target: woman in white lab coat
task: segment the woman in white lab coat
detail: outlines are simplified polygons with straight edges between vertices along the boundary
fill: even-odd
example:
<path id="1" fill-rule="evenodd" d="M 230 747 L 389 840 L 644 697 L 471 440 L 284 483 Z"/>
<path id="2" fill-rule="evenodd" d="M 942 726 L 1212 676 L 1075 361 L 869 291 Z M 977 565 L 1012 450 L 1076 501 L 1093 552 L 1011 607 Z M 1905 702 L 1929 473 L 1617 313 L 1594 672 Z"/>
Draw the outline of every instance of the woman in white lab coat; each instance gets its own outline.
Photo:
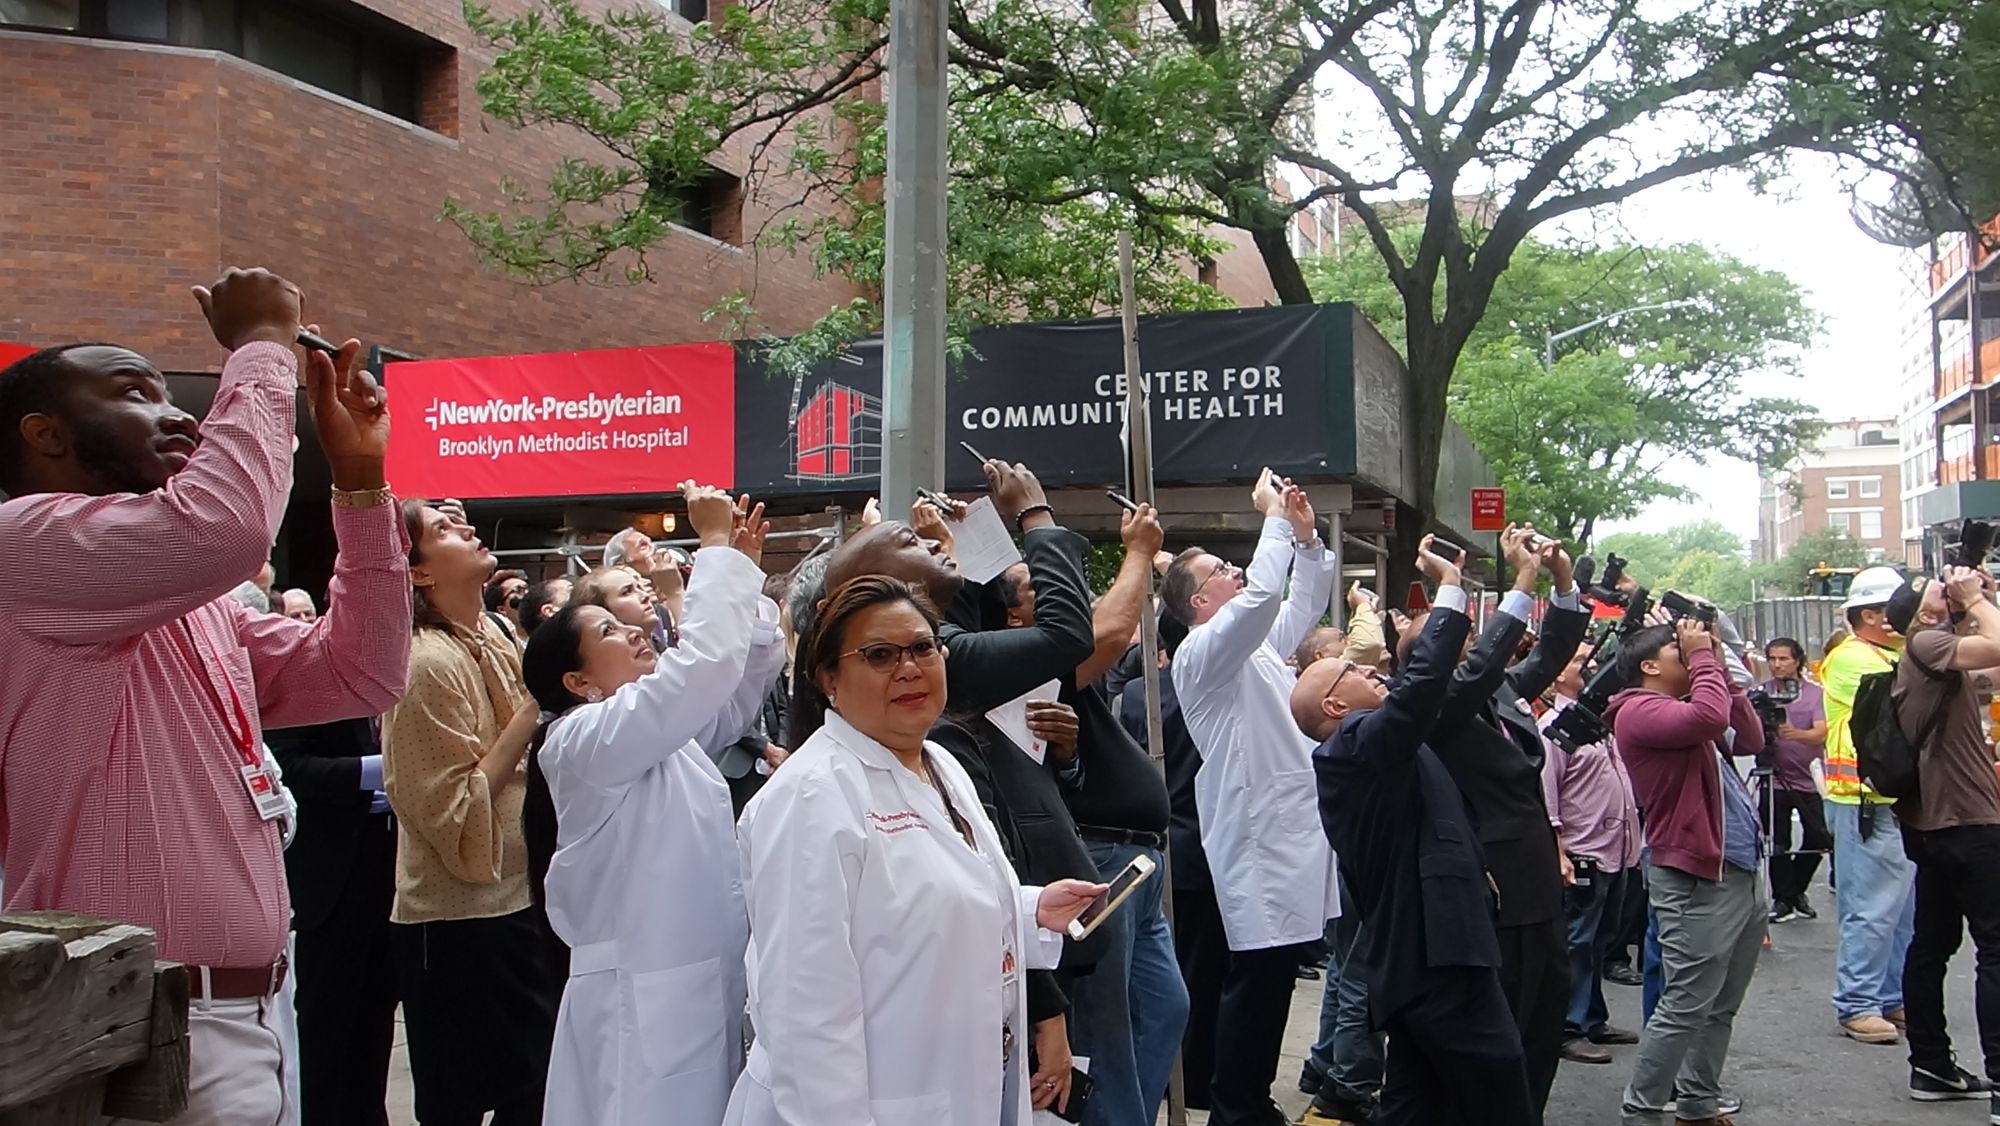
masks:
<path id="1" fill-rule="evenodd" d="M 1023 969 L 1053 968 L 1061 952 L 1061 931 L 1103 887 L 1074 879 L 1028 889 L 1019 884 L 967 775 L 951 756 L 923 739 L 945 705 L 946 685 L 935 610 L 917 587 L 881 576 L 862 576 L 833 593 L 799 656 L 798 675 L 810 677 L 829 705 L 824 726 L 810 736 L 748 806 L 739 827 L 752 930 L 749 966 L 752 1022 L 757 1038 L 728 1108 L 730 1126 L 1027 1126 L 1030 1115 Z"/>
<path id="2" fill-rule="evenodd" d="M 761 510 L 744 520 L 720 491 L 689 488 L 690 519 L 704 544 L 687 600 L 682 644 L 657 656 L 644 630 L 618 622 L 605 608 L 576 602 L 536 630 L 524 659 L 525 681 L 550 719 L 535 757 L 554 808 L 557 835 L 545 882 L 547 913 L 556 932 L 572 949 L 548 1080 L 544 1120 L 550 1126 L 633 1126 L 640 1123 L 717 1126 L 742 1063 L 746 918 L 728 786 L 704 748 L 733 742 L 748 727 L 785 657 L 775 606 L 761 595 Z"/>

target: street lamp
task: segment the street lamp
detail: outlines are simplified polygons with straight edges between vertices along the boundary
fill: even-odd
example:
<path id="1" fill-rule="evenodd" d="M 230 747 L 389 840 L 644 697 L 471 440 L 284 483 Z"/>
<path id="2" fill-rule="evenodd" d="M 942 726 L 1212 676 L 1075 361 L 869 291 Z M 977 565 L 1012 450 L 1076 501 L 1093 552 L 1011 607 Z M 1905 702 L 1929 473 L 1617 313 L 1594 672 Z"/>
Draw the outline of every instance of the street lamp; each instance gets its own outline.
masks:
<path id="1" fill-rule="evenodd" d="M 1579 326 L 1545 336 L 1544 364 L 1546 369 L 1553 369 L 1555 357 L 1555 345 L 1561 341 L 1614 321 L 1626 315 L 1637 313 L 1680 308 L 1700 304 L 1695 298 L 1685 298 L 1661 303 L 1640 305 L 1605 315 Z"/>

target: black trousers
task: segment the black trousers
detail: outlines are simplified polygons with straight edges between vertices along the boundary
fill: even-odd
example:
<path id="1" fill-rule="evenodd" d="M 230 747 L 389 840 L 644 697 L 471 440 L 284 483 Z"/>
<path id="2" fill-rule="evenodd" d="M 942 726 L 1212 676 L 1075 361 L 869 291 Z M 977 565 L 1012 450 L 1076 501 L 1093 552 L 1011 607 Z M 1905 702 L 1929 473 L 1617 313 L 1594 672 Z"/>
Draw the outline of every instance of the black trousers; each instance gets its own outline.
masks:
<path id="1" fill-rule="evenodd" d="M 1771 824 L 1766 826 L 1772 834 L 1774 846 L 1769 865 L 1772 905 L 1793 904 L 1810 887 L 1824 854 L 1833 847 L 1833 839 L 1826 821 L 1824 799 L 1815 791 L 1799 791 L 1773 787 L 1767 789 L 1765 805 Z M 1792 815 L 1795 811 L 1800 817 L 1802 832 L 1798 856 L 1793 851 Z"/>
<path id="2" fill-rule="evenodd" d="M 1981 825 L 1925 831 L 1903 828 L 1905 850 L 1916 866 L 1914 934 L 1902 972 L 1910 1063 L 1950 1074 L 1952 1044 L 1945 1024 L 1944 987 L 1947 965 L 1960 946 L 1964 930 L 1969 929 L 1976 948 L 1975 1010 L 1985 1070 L 1989 1079 L 2000 1080 L 2000 826 Z"/>
<path id="3" fill-rule="evenodd" d="M 1613 929 L 1605 956 L 1605 963 L 1636 967 L 1639 961 L 1634 952 L 1642 948 L 1648 923 L 1648 893 L 1644 876 L 1644 864 L 1630 868 L 1617 904 L 1608 905 L 1604 926 Z"/>
<path id="4" fill-rule="evenodd" d="M 1271 1096 L 1298 971 L 1310 943 L 1300 943 L 1255 950 L 1231 952 L 1217 1013 L 1214 1068 L 1209 1084 L 1210 1126 L 1263 1126 L 1282 1117 Z"/>
<path id="5" fill-rule="evenodd" d="M 396 834 L 389 814 L 370 816 L 339 896 L 330 914 L 318 926 L 297 932 L 293 959 L 299 1046 L 300 1113 L 302 1126 L 387 1126 L 386 1099 L 398 995 L 389 916 L 394 894 Z"/>
<path id="6" fill-rule="evenodd" d="M 1499 981 L 1516 1026 L 1525 1061 L 1528 1083 L 1537 1122 L 1547 1102 L 1559 1064 L 1569 997 L 1569 952 L 1565 920 L 1553 919 L 1546 922 L 1497 928 L 1502 960 Z"/>
<path id="7" fill-rule="evenodd" d="M 1496 971 L 1490 969 L 1448 968 L 1428 970 L 1429 985 L 1420 997 L 1399 1009 L 1382 1024 L 1389 1040 L 1384 1088 L 1376 1121 L 1381 1126 L 1537 1126 L 1542 1113 L 1531 1098 L 1520 1040 Z"/>
<path id="8" fill-rule="evenodd" d="M 1183 1044 L 1183 1079 L 1186 1104 L 1195 1109 L 1209 1109 L 1209 1081 L 1214 1069 L 1217 1016 L 1230 955 L 1218 905 L 1211 886 L 1185 887 L 1177 885 L 1173 893 L 1173 933 L 1177 959 L 1191 1002 Z"/>
<path id="9" fill-rule="evenodd" d="M 393 925 L 399 980 L 404 991 L 404 1019 L 418 1122 L 424 1126 L 478 1126 L 487 1111 L 495 1113 L 491 1126 L 537 1126 L 540 1122 L 560 990 L 547 959 L 547 940 L 540 930 L 540 913 L 533 907 L 502 917 Z"/>

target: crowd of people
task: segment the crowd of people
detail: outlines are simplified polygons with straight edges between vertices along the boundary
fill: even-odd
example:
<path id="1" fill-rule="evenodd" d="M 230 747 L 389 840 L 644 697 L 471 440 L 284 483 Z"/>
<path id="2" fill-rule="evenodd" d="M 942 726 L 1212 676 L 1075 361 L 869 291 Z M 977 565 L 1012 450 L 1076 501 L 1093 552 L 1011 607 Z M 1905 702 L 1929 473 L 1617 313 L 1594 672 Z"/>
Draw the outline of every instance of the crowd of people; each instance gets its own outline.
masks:
<path id="1" fill-rule="evenodd" d="M 669 1122 L 691 1126 L 1027 1126 L 1045 1113 L 1100 1126 L 1151 1126 L 1179 1063 L 1186 1099 L 1218 1126 L 1276 1126 L 1280 1046 L 1302 972 L 1324 973 L 1321 1024 L 1299 1085 L 1314 1095 L 1308 1122 L 1537 1125 L 1560 1064 L 1605 1065 L 1633 1046 L 1623 1122 L 1729 1123 L 1739 1104 L 1723 1087 L 1730 1037 L 1770 925 L 1817 914 L 1808 891 L 1829 852 L 1841 937 L 1832 1007 L 1842 1033 L 1866 1043 L 1907 1039 L 1915 1099 L 1984 1098 L 2000 1069 L 2000 794 L 1980 702 L 2000 661 L 2000 612 L 1984 570 L 1951 567 L 1932 583 L 1887 571 L 1857 577 L 1845 611 L 1851 635 L 1812 672 L 1797 640 L 1743 647 L 1726 619 L 1661 613 L 1586 651 L 1591 612 L 1564 546 L 1519 526 L 1499 541 L 1510 586 L 1476 628 L 1458 552 L 1425 538 L 1414 563 L 1433 591 L 1400 610 L 1355 584 L 1331 627 L 1341 567 L 1304 487 L 1266 468 L 1249 496 L 1262 525 L 1247 568 L 1193 545 L 1172 553 L 1150 505 L 1121 519 L 1122 563 L 1101 593 L 1086 580 L 1087 539 L 1066 527 L 1028 466 L 985 461 L 991 503 L 1019 532 L 1021 561 L 988 582 L 966 581 L 955 562 L 959 502 L 919 500 L 907 521 L 870 517 L 832 550 L 767 576 L 763 506 L 697 481 L 678 486 L 698 548 L 689 556 L 627 528 L 573 579 L 499 570 L 456 500 L 398 497 L 385 477 L 388 396 L 358 364 L 359 344 L 297 354 L 304 295 L 265 270 L 236 270 L 194 296 L 226 359 L 214 405 L 198 426 L 144 357 L 101 343 L 44 348 L 0 372 L 0 556 L 16 580 L 0 589 L 0 865 L 7 910 L 57 909 L 140 924 L 190 973 L 191 1123 L 383 1124 L 397 1009 L 423 1126 Z M 295 391 L 300 383 L 332 475 L 337 561 L 324 601 L 277 584 L 266 558 L 290 498 Z M 1976 988 L 1986 1080 L 1956 1064 L 1943 1022 L 1944 968 L 1968 921 L 1980 954 Z M 1892 800 L 1872 786 L 1867 703 L 1886 672 L 1918 779 Z M 1611 1025 L 1604 981 L 1644 982 L 1644 1030 Z M 1589 725 L 1561 720 L 1607 675 L 1623 686 Z M 1100 917 L 1109 885 L 1134 866 L 1163 871 Z M 1162 764 L 1149 755 L 1148 665 L 1158 670 Z M 1139 641 L 1149 602 L 1163 615 L 1155 651 Z M 1760 664 L 1781 723 L 1752 704 Z"/>

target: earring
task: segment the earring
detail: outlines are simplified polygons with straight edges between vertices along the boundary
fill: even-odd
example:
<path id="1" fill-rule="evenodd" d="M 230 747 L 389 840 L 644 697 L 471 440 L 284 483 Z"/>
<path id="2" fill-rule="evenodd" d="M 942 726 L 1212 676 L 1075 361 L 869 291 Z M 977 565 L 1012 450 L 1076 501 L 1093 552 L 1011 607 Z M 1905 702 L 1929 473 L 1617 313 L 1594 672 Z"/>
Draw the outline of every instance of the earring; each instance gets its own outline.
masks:
<path id="1" fill-rule="evenodd" d="M 829 695 L 829 707 L 836 708 L 837 710 L 837 693 Z"/>
<path id="2" fill-rule="evenodd" d="M 591 703 L 600 702 L 604 699 L 602 692 L 596 688 L 590 688 L 586 694 L 586 700 Z"/>

